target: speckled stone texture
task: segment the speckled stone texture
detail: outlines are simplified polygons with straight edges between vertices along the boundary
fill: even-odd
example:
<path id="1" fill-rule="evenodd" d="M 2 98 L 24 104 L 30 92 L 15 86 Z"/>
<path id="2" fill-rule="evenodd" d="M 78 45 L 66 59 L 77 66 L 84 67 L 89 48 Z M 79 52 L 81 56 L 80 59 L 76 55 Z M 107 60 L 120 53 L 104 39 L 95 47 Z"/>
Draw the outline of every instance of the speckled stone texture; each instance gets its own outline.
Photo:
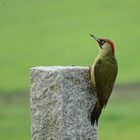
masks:
<path id="1" fill-rule="evenodd" d="M 95 104 L 95 97 L 91 91 L 90 85 L 89 74 L 89 67 L 69 66 L 66 67 L 56 66 L 53 67 L 37 67 L 31 68 L 31 89 L 30 98 L 32 118 L 32 140 L 97 140 L 97 130 L 96 126 L 92 126 L 90 122 L 90 116 Z"/>

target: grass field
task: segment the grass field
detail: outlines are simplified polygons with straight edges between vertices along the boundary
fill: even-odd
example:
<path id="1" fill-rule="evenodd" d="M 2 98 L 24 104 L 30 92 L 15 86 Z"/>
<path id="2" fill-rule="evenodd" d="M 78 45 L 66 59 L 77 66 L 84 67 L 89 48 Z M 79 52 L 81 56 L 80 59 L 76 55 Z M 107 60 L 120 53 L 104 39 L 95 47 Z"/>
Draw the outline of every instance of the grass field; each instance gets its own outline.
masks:
<path id="1" fill-rule="evenodd" d="M 48 1 L 40 0 L 41 1 L 33 0 L 30 1 L 26 0 L 0 0 L 0 67 L 0 91 L 5 93 L 7 92 L 11 92 L 27 90 L 29 83 L 29 69 L 34 66 L 41 65 L 69 65 L 73 64 L 78 65 L 91 65 L 98 52 L 98 47 L 94 40 L 90 38 L 89 33 L 92 33 L 100 37 L 106 37 L 110 38 L 115 42 L 117 49 L 117 55 L 119 67 L 119 72 L 117 80 L 117 83 L 122 84 L 127 83 L 138 82 L 140 81 L 139 72 L 140 67 L 139 63 L 140 55 L 139 56 L 140 48 L 140 22 L 139 13 L 140 1 L 138 0 L 129 1 L 125 0 L 124 1 L 120 0 L 116 1 L 110 0 L 94 1 L 90 0 L 86 1 L 82 0 L 75 1 L 73 0 L 69 1 L 61 0 L 57 1 L 47 0 Z"/>
<path id="2" fill-rule="evenodd" d="M 140 131 L 140 123 L 139 119 L 140 117 L 140 113 L 137 109 L 140 104 L 138 100 L 137 101 L 129 102 L 124 102 L 126 101 L 121 102 L 113 103 L 108 104 L 108 109 L 104 110 L 104 112 L 102 115 L 102 117 L 100 123 L 101 124 L 99 128 L 99 140 L 135 140 L 139 140 L 140 138 L 139 129 Z"/>
<path id="3" fill-rule="evenodd" d="M 0 140 L 31 140 L 30 124 L 30 117 L 29 102 L 27 102 L 27 97 L 19 95 L 14 94 L 12 95 L 1 95 L 0 98 Z"/>
<path id="4" fill-rule="evenodd" d="M 140 98 L 140 87 L 137 85 L 122 87 L 119 87 L 121 86 L 115 88 L 113 93 L 108 104 L 106 109 L 103 112 L 100 120 L 99 131 L 99 140 L 139 140 L 140 138 L 139 129 L 140 131 L 140 120 L 139 122 L 140 114 L 140 110 L 139 112 L 138 107 L 140 104 L 139 100 Z"/>

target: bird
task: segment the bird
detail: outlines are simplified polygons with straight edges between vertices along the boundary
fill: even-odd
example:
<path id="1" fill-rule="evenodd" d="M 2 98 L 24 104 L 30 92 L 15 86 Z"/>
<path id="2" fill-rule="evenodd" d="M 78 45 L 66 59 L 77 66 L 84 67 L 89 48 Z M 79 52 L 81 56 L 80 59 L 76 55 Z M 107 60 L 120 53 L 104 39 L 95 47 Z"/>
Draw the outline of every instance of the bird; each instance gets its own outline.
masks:
<path id="1" fill-rule="evenodd" d="M 98 38 L 91 34 L 90 35 L 91 37 L 95 39 L 96 43 L 97 42 L 100 49 L 100 51 L 93 64 L 90 69 L 90 75 L 91 87 L 94 88 L 94 94 L 97 100 L 94 108 L 91 114 L 91 123 L 93 126 L 96 122 L 97 127 L 98 125 L 98 120 L 101 114 L 103 108 L 105 108 L 109 99 L 110 96 L 113 89 L 114 83 L 116 79 L 118 71 L 118 66 L 117 61 L 115 55 L 115 48 L 114 44 L 110 39 Z"/>

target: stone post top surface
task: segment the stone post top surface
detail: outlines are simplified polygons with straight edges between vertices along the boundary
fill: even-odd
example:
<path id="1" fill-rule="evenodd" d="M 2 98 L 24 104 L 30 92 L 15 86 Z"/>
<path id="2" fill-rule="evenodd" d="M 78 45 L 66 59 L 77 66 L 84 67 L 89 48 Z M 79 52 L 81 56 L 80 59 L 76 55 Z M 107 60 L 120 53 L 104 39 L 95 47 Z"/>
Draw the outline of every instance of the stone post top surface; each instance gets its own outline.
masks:
<path id="1" fill-rule="evenodd" d="M 86 67 L 82 66 L 38 66 L 36 67 L 32 67 L 31 70 L 35 70 L 46 71 L 53 71 L 66 70 L 77 70 L 81 69 L 85 70 L 89 70 L 89 68 L 87 65 Z"/>

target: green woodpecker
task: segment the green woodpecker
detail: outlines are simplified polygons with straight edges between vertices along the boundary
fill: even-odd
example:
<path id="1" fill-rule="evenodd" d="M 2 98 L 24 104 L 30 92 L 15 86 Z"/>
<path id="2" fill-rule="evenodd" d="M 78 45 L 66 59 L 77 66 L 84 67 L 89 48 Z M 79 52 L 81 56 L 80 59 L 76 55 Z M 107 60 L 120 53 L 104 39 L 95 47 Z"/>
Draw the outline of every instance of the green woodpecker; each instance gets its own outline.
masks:
<path id="1" fill-rule="evenodd" d="M 100 48 L 100 52 L 98 56 L 97 56 L 93 65 L 91 68 L 91 85 L 94 89 L 95 91 L 95 95 L 97 99 L 95 107 L 91 115 L 91 124 L 94 125 L 95 121 L 98 126 L 98 120 L 102 111 L 102 110 L 106 105 L 107 103 L 113 88 L 114 83 L 117 75 L 118 67 L 117 62 L 115 56 L 115 49 L 114 45 L 112 41 L 108 39 L 96 38 L 95 36 L 91 35 L 97 42 Z"/>

